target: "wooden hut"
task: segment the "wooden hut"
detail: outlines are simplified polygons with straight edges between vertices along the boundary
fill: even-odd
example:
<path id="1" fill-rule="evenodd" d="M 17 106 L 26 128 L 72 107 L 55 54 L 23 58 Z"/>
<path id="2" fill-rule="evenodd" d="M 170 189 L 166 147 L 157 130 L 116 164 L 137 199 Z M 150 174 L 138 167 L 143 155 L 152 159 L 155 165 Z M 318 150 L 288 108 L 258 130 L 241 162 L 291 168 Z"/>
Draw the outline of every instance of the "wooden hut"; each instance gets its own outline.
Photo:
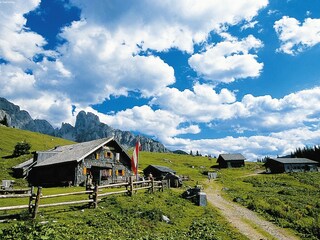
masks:
<path id="1" fill-rule="evenodd" d="M 318 162 L 305 158 L 269 158 L 264 165 L 266 168 L 266 172 L 269 173 L 275 173 L 294 172 L 303 172 L 318 171 Z"/>
<path id="2" fill-rule="evenodd" d="M 33 185 L 53 185 L 73 185 L 75 186 L 85 184 L 88 179 L 99 184 L 104 184 L 122 182 L 127 181 L 129 176 L 131 175 L 131 159 L 123 149 L 113 137 L 64 146 L 60 146 L 50 150 L 42 152 L 35 152 L 33 160 L 35 163 L 30 172 L 28 178 L 29 182 Z"/>
<path id="3" fill-rule="evenodd" d="M 173 188 L 181 187 L 182 185 L 182 179 L 177 175 L 172 172 L 168 172 L 164 178 L 164 180 L 167 180 L 170 187 L 175 187 Z"/>
<path id="4" fill-rule="evenodd" d="M 243 167 L 245 164 L 245 162 L 244 162 L 246 159 L 242 154 L 238 153 L 236 154 L 220 154 L 217 160 L 217 164 L 218 163 L 220 168 L 226 168 L 239 167 Z"/>
<path id="5" fill-rule="evenodd" d="M 168 173 L 172 173 L 175 174 L 176 172 L 168 167 L 164 166 L 154 165 L 150 165 L 143 170 L 145 176 L 148 177 L 151 173 L 153 177 L 153 178 L 157 180 L 161 180 L 165 178 Z"/>
<path id="6" fill-rule="evenodd" d="M 14 177 L 19 178 L 24 178 L 28 176 L 28 174 L 32 167 L 33 166 L 35 165 L 35 161 L 34 163 L 33 158 L 30 159 L 20 164 L 13 167 L 12 166 L 13 175 Z"/>

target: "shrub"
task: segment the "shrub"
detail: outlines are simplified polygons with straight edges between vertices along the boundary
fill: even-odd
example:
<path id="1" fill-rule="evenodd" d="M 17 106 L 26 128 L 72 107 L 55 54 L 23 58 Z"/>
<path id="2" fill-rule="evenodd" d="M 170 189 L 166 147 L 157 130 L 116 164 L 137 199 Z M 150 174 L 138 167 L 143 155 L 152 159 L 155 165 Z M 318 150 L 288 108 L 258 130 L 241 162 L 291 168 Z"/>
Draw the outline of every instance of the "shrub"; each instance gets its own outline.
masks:
<path id="1" fill-rule="evenodd" d="M 31 149 L 31 145 L 25 141 L 21 141 L 23 142 L 19 142 L 15 145 L 13 153 L 13 156 L 16 157 L 23 155 L 31 153 L 28 151 Z"/>

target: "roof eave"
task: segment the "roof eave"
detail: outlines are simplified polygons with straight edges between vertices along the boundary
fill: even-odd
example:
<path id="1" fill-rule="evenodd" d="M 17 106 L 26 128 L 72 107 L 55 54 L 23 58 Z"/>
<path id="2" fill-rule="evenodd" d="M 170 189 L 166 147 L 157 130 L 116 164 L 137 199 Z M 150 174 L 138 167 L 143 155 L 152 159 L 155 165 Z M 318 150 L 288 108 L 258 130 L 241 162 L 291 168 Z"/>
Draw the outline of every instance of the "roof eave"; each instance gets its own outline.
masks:
<path id="1" fill-rule="evenodd" d="M 115 139 L 113 138 L 115 137 L 111 137 L 107 139 L 105 139 L 107 140 L 97 146 L 91 150 L 89 151 L 85 154 L 77 159 L 75 160 L 78 162 L 80 162 L 81 161 L 94 152 L 98 149 L 100 148 L 109 142 Z"/>

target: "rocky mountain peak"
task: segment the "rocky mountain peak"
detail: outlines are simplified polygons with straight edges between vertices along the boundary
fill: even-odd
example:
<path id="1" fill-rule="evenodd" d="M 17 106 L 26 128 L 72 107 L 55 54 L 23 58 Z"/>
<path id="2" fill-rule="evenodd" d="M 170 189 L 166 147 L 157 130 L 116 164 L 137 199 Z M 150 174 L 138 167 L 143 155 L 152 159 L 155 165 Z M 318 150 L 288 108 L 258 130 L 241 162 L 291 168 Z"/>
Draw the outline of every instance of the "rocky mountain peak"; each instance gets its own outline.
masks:
<path id="1" fill-rule="evenodd" d="M 0 120 L 6 115 L 10 126 L 18 128 L 42 133 L 67 139 L 78 142 L 83 142 L 113 136 L 120 144 L 126 148 L 129 148 L 134 146 L 138 137 L 128 131 L 123 131 L 116 129 L 114 129 L 106 124 L 101 123 L 98 116 L 90 112 L 80 111 L 76 117 L 75 127 L 67 123 L 62 123 L 61 127 L 55 130 L 48 121 L 39 119 L 33 120 L 28 112 L 20 109 L 20 107 L 8 101 L 4 98 L 0 98 Z M 144 136 L 139 136 L 140 141 L 142 146 L 142 150 L 154 152 L 168 152 L 164 145 L 159 142 Z"/>

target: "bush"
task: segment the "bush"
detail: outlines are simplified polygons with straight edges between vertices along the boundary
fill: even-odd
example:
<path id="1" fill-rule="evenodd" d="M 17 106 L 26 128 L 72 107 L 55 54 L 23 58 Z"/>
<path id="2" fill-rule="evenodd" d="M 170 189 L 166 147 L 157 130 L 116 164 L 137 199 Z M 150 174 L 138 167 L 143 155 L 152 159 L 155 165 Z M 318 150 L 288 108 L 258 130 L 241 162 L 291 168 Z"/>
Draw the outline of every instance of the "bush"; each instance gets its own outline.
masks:
<path id="1" fill-rule="evenodd" d="M 31 153 L 28 151 L 31 149 L 31 145 L 28 143 L 24 141 L 23 142 L 19 142 L 16 144 L 13 152 L 13 156 L 16 157 L 23 155 Z"/>

